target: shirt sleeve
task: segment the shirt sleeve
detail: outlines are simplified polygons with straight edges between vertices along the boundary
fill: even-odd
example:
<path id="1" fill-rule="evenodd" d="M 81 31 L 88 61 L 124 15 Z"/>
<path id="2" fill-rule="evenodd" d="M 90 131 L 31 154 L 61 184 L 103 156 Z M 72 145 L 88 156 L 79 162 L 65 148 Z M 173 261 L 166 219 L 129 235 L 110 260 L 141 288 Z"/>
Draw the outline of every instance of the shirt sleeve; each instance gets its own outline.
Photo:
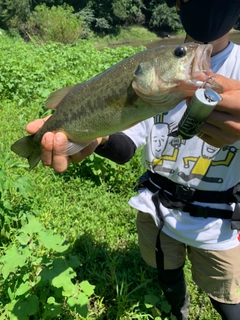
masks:
<path id="1" fill-rule="evenodd" d="M 110 135 L 108 141 L 104 145 L 100 145 L 96 148 L 95 152 L 99 155 L 109 159 L 119 164 L 123 164 L 130 160 L 133 156 L 136 150 L 140 147 L 146 144 L 146 133 L 147 123 L 148 122 L 144 121 L 122 132 L 118 132 L 114 134 Z"/>
<path id="2" fill-rule="evenodd" d="M 128 129 L 123 131 L 125 135 L 127 135 L 134 143 L 136 145 L 137 149 L 145 145 L 146 145 L 146 140 L 148 135 L 149 129 L 149 124 L 151 123 L 152 119 L 152 118 L 144 121 L 143 121 Z"/>
<path id="3" fill-rule="evenodd" d="M 100 145 L 95 149 L 95 153 L 99 155 L 109 159 L 119 164 L 123 164 L 130 160 L 133 156 L 137 148 L 133 141 L 126 135 L 122 132 L 119 132 L 112 135 L 110 135 L 108 140 L 104 145 Z"/>

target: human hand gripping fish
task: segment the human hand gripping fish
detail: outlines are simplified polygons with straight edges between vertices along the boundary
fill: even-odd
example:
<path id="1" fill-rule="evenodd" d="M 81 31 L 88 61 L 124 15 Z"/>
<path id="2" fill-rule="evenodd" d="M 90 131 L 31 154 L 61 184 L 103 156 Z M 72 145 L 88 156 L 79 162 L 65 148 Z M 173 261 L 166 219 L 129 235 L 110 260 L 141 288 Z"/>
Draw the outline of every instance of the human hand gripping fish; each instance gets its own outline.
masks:
<path id="1" fill-rule="evenodd" d="M 87 146 L 75 154 L 68 156 L 66 154 L 66 148 L 68 141 L 67 136 L 62 132 L 46 132 L 43 136 L 41 143 L 42 148 L 41 159 L 44 165 L 53 167 L 54 170 L 59 173 L 66 171 L 70 163 L 76 163 L 80 162 L 86 158 L 94 152 L 98 145 L 107 143 L 108 137 L 101 137 L 94 140 Z M 50 116 L 42 119 L 37 119 L 31 122 L 27 125 L 26 129 L 29 134 L 34 134 L 43 126 L 46 121 Z"/>
<path id="2" fill-rule="evenodd" d="M 208 117 L 205 122 L 201 128 L 201 139 L 209 144 L 219 148 L 232 144 L 239 140 L 240 140 L 240 81 L 235 80 L 233 79 L 227 78 L 219 74 L 214 74 L 213 76 L 216 80 L 223 88 L 223 93 L 221 93 L 222 101 L 217 104 L 217 105 Z"/>
<path id="3" fill-rule="evenodd" d="M 103 141 L 95 140 L 99 137 L 105 137 L 116 132 L 121 131 L 157 114 L 171 110 L 180 102 L 187 98 L 192 96 L 201 83 L 207 81 L 211 73 L 210 68 L 210 60 L 212 45 L 202 45 L 194 43 L 188 43 L 180 45 L 164 46 L 143 51 L 128 58 L 115 65 L 99 75 L 86 82 L 70 87 L 61 89 L 50 95 L 46 102 L 45 108 L 57 110 L 36 132 L 29 130 L 32 134 L 17 141 L 11 146 L 11 150 L 17 154 L 28 159 L 30 170 L 35 167 L 40 160 L 42 151 L 41 144 L 42 139 L 51 138 L 56 132 L 55 142 L 49 149 L 65 154 L 65 160 L 69 156 L 84 153 Z M 63 132 L 66 136 L 65 147 L 60 151 L 58 140 Z M 216 82 L 208 83 L 204 86 L 222 92 L 222 88 Z M 42 156 L 44 163 L 49 163 Z"/>

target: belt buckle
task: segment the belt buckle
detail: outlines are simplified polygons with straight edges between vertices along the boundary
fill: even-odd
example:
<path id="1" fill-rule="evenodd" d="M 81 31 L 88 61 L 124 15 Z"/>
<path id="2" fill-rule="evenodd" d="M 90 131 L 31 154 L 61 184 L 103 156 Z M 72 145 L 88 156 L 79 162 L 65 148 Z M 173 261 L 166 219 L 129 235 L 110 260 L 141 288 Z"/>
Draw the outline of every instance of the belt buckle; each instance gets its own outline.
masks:
<path id="1" fill-rule="evenodd" d="M 187 202 L 191 202 L 194 200 L 192 199 L 195 191 L 195 189 L 188 187 L 187 187 L 180 185 L 176 185 L 176 189 L 173 196 L 179 199 L 180 200 Z"/>
<path id="2" fill-rule="evenodd" d="M 192 212 L 190 212 L 190 216 L 197 217 L 208 218 L 208 211 L 209 207 L 206 207 L 196 206 L 196 209 Z"/>

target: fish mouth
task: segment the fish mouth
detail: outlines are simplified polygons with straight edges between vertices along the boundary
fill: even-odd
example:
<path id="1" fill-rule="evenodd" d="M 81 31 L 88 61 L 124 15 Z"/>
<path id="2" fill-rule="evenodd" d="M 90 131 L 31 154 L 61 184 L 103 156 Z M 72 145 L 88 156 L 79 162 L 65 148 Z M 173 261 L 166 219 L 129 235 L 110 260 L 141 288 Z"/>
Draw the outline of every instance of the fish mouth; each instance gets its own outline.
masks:
<path id="1" fill-rule="evenodd" d="M 205 82 L 211 73 L 210 64 L 210 60 L 213 47 L 211 44 L 206 44 L 204 45 L 200 45 L 197 49 L 193 58 L 191 72 L 191 79 Z"/>

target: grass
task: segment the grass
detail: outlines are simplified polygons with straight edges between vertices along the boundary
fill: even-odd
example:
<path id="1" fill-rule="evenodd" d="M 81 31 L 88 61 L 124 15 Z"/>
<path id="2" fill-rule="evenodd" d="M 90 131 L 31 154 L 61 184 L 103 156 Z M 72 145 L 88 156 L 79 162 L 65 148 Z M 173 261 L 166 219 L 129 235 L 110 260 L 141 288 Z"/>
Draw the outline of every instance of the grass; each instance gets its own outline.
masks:
<path id="1" fill-rule="evenodd" d="M 89 301 L 89 311 L 87 319 L 95 320 L 168 319 L 166 302 L 158 285 L 157 272 L 145 264 L 141 257 L 137 243 L 137 235 L 135 223 L 136 211 L 128 205 L 129 198 L 135 194 L 134 186 L 142 171 L 140 151 L 129 163 L 123 166 L 114 165 L 110 162 L 95 158 L 76 165 L 71 165 L 66 173 L 58 174 L 40 164 L 32 171 L 28 173 L 26 161 L 9 152 L 13 142 L 25 134 L 25 124 L 43 114 L 44 95 L 39 89 L 43 90 L 55 87 L 67 81 L 77 81 L 81 70 L 76 71 L 76 54 L 81 54 L 81 59 L 85 59 L 82 50 L 83 44 L 79 47 L 52 48 L 39 48 L 42 56 L 42 63 L 35 60 L 38 48 L 25 44 L 14 43 L 18 48 L 18 54 L 9 49 L 9 54 L 0 53 L 1 60 L 9 72 L 2 73 L 2 83 L 8 84 L 11 79 L 13 86 L 8 92 L 4 86 L 0 103 L 1 119 L 0 167 L 0 220 L 1 225 L 0 250 L 2 256 L 7 247 L 16 241 L 16 235 L 20 226 L 31 216 L 35 216 L 47 228 L 62 236 L 70 245 L 70 252 L 79 258 L 80 264 L 76 270 L 77 274 L 75 282 L 86 280 L 96 287 Z M 185 267 L 187 281 L 192 301 L 189 320 L 197 320 L 202 303 L 202 298 L 205 297 L 200 319 L 209 320 L 221 320 L 212 307 L 208 299 L 192 282 L 189 261 Z M 100 53 L 89 46 L 86 55 L 90 57 L 89 67 L 83 66 L 89 71 L 88 78 L 101 69 L 125 55 L 130 54 L 129 49 L 109 50 Z M 28 178 L 33 188 L 27 189 L 27 197 L 13 187 L 12 183 L 16 180 L 16 175 Z M 4 309 L 5 305 L 9 299 L 8 292 L 4 289 L 6 285 L 0 275 L 0 310 Z M 81 318 L 76 315 L 70 318 L 68 313 L 62 313 L 52 319 L 68 320 Z M 46 60 L 52 66 L 51 70 L 43 69 Z M 36 70 L 42 75 L 39 81 L 34 78 Z M 25 86 L 18 87 L 19 80 L 24 78 Z M 7 47 L 7 38 L 0 46 Z M 11 205 L 12 209 L 6 207 L 7 202 Z M 36 94 L 34 87 L 41 93 Z M 32 89 L 32 80 L 36 84 Z M 26 59 L 18 59 L 17 55 Z M 41 254 L 40 248 L 36 255 Z M 7 61 L 12 61 L 11 67 Z M 1 187 L 4 183 L 4 193 Z M 9 47 L 13 44 L 11 39 Z M 54 68 L 56 62 L 58 68 Z"/>
<path id="2" fill-rule="evenodd" d="M 121 29 L 118 34 L 103 36 L 105 35 L 101 35 L 98 37 L 94 36 L 90 41 L 94 45 L 98 47 L 105 46 L 111 44 L 111 45 L 115 44 L 115 45 L 132 43 L 135 42 L 157 40 L 158 36 L 154 33 L 149 31 L 145 28 L 141 27 L 133 27 L 135 26 L 125 29 Z"/>

